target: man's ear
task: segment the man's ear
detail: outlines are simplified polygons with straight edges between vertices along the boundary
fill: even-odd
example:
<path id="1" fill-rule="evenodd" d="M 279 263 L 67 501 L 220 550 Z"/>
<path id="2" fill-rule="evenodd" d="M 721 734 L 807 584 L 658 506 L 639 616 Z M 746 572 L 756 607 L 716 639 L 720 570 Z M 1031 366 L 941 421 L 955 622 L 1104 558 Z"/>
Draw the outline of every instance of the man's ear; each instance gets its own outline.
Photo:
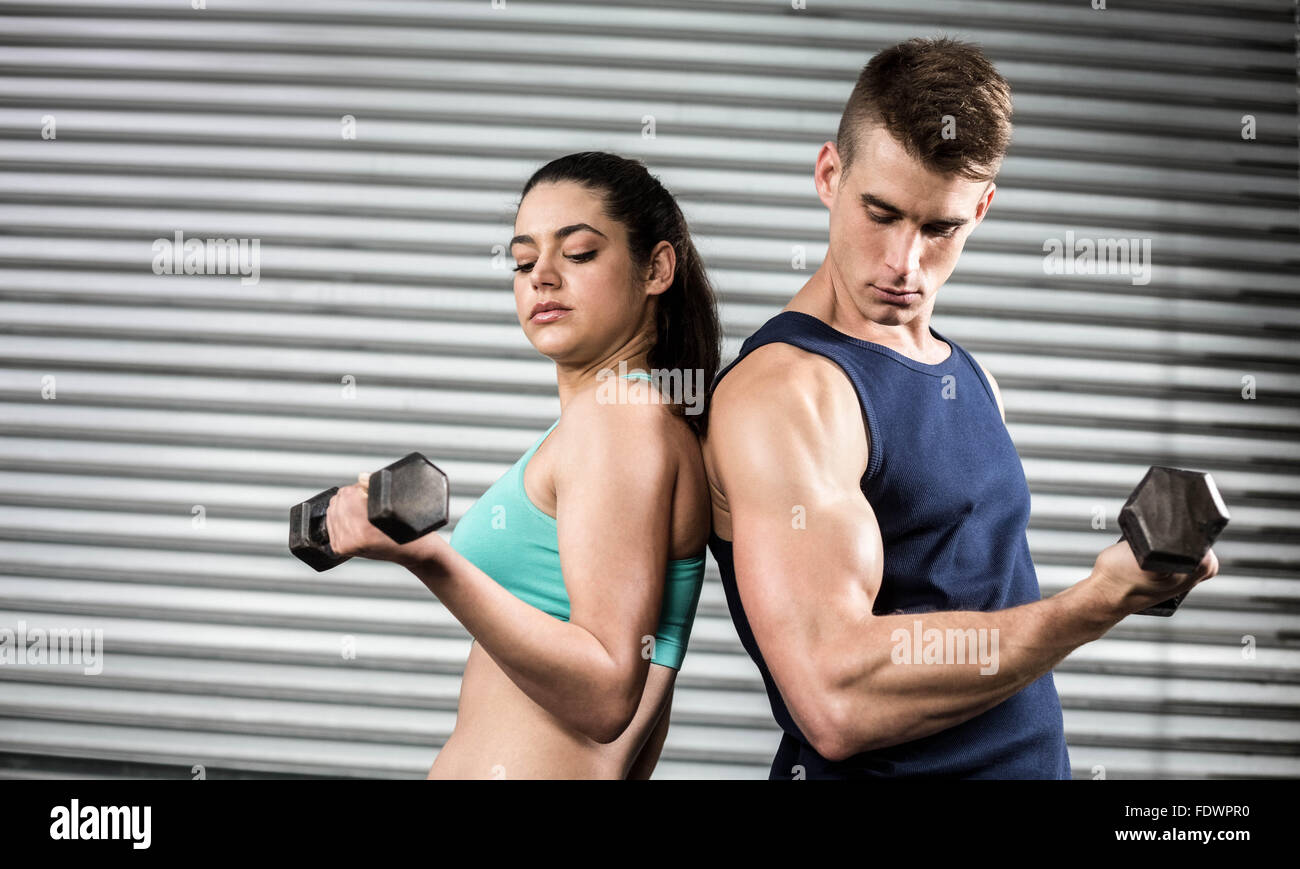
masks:
<path id="1" fill-rule="evenodd" d="M 814 181 L 818 196 L 829 210 L 833 205 L 838 188 L 842 181 L 843 165 L 836 144 L 827 140 L 819 150 L 814 169 Z"/>
<path id="2" fill-rule="evenodd" d="M 988 211 L 994 196 L 996 189 L 996 184 L 990 180 L 986 190 L 977 204 L 975 219 L 977 225 L 983 220 Z"/>

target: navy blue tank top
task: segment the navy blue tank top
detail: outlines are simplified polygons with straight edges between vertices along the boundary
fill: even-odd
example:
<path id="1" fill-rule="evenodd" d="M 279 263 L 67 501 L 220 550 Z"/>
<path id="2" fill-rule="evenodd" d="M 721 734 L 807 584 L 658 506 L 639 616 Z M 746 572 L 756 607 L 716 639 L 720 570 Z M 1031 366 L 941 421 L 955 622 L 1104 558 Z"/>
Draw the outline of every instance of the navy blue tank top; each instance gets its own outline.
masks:
<path id="1" fill-rule="evenodd" d="M 737 358 L 717 375 L 713 387 L 747 354 L 768 343 L 783 342 L 831 359 L 846 373 L 860 398 L 869 437 L 869 462 L 859 485 L 875 512 L 883 542 L 883 578 L 873 609 L 876 615 L 952 610 L 995 611 L 1042 599 L 1026 536 L 1031 497 L 1018 454 L 999 413 L 995 397 L 980 368 L 965 350 L 931 328 L 931 334 L 953 347 L 949 358 L 937 364 L 920 363 L 884 346 L 854 338 L 807 314 L 784 310 L 745 341 Z M 710 548 L 720 568 L 728 606 L 743 645 L 762 675 L 775 719 L 785 732 L 770 771 L 770 779 L 929 776 L 976 778 L 1070 778 L 1070 769 L 1059 698 L 1050 672 L 995 707 L 950 728 L 922 738 L 832 762 L 817 754 L 797 727 L 775 685 L 736 592 L 732 544 L 711 533 Z"/>

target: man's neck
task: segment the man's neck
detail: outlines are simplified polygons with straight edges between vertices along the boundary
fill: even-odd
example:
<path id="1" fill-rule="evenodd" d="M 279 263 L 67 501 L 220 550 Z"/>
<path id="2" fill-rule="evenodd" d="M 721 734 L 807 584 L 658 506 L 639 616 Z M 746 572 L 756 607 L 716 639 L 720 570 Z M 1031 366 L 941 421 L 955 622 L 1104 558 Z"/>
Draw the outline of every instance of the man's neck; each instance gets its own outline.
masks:
<path id="1" fill-rule="evenodd" d="M 848 293 L 835 287 L 824 263 L 782 310 L 798 311 L 823 321 L 838 331 L 856 338 L 883 346 L 923 364 L 937 364 L 946 360 L 952 352 L 950 346 L 931 335 L 930 328 L 933 299 L 910 320 L 905 323 L 881 323 L 871 319 L 856 306 Z"/>

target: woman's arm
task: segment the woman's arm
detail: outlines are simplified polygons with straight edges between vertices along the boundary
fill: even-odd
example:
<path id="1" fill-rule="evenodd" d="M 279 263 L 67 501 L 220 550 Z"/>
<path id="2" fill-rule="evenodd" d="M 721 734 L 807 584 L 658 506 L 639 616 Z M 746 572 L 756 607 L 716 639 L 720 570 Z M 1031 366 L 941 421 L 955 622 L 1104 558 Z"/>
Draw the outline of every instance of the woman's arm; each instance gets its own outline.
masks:
<path id="1" fill-rule="evenodd" d="M 559 428 L 568 427 L 556 448 L 557 521 L 561 567 L 570 602 L 570 621 L 563 622 L 520 600 L 433 534 L 410 545 L 415 552 L 400 561 L 424 582 L 522 691 L 561 721 L 601 744 L 615 740 L 636 716 L 649 666 L 648 648 L 657 629 L 667 560 L 671 501 L 678 461 L 671 448 L 671 417 L 652 403 L 601 405 L 590 392 L 571 399 Z"/>
<path id="2" fill-rule="evenodd" d="M 673 686 L 669 686 L 667 697 L 658 711 L 658 719 L 643 745 L 636 754 L 626 776 L 627 780 L 648 780 L 656 767 L 665 742 L 670 722 Z"/>

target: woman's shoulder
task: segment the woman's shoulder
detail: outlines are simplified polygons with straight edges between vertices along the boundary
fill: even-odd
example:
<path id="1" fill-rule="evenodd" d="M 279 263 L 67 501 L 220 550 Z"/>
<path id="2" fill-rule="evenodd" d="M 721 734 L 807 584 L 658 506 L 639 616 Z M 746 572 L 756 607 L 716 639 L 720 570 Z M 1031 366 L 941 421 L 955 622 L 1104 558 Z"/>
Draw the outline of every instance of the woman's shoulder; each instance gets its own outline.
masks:
<path id="1" fill-rule="evenodd" d="M 707 541 L 710 516 L 707 480 L 698 438 L 680 410 L 663 402 L 639 401 L 656 391 L 653 385 L 644 381 L 632 381 L 625 401 L 602 401 L 594 394 L 575 395 L 564 408 L 557 432 L 564 431 L 557 468 L 563 476 L 599 481 L 598 485 L 630 485 L 651 475 L 672 491 L 672 519 L 670 561 L 692 560 L 702 552 Z"/>
<path id="2" fill-rule="evenodd" d="M 588 389 L 573 396 L 563 410 L 557 429 L 565 453 L 577 458 L 597 455 L 610 445 L 626 450 L 635 450 L 637 456 L 648 459 L 661 450 L 667 455 L 677 452 L 686 444 L 696 444 L 695 433 L 680 413 L 667 402 L 653 384 L 646 380 L 622 380 L 624 386 L 617 390 Z"/>

